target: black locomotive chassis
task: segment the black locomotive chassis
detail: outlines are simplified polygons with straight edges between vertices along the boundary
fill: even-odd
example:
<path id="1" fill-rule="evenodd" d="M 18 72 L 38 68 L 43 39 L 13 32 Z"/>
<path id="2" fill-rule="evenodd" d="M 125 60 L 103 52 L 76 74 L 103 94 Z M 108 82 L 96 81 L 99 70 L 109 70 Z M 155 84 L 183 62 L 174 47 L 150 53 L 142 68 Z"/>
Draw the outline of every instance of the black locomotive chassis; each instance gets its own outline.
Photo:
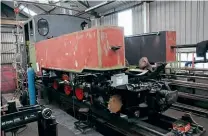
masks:
<path id="1" fill-rule="evenodd" d="M 81 107 L 89 107 L 91 112 L 91 116 L 90 118 L 91 122 L 95 125 L 99 132 L 107 134 L 105 133 L 107 132 L 111 134 L 109 135 L 126 135 L 131 136 L 135 135 L 142 136 L 165 136 L 169 134 L 170 134 L 168 129 L 172 127 L 172 123 L 176 121 L 178 119 L 159 114 L 158 117 L 155 117 L 156 120 L 150 124 L 150 123 L 133 118 L 127 120 L 113 114 L 110 114 L 109 111 L 105 111 L 104 109 L 101 109 L 79 101 L 70 96 L 70 97 L 56 90 L 49 88 L 45 88 L 47 91 L 49 101 L 51 102 L 52 100 L 57 102 L 61 107 L 67 108 L 68 112 L 69 111 L 74 109 L 77 113 L 77 110 Z M 203 131 L 193 136 L 201 136 L 205 131 L 206 130 L 202 127 L 198 127 Z M 158 125 L 162 126 L 163 127 L 158 127 Z M 106 132 L 101 132 L 104 131 Z"/>

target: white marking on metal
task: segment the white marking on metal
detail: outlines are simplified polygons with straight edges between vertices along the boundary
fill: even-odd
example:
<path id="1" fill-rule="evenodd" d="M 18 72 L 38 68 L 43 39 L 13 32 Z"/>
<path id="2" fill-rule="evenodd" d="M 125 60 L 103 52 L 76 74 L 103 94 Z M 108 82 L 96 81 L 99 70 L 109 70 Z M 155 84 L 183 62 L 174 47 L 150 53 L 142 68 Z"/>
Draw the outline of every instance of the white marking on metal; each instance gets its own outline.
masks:
<path id="1" fill-rule="evenodd" d="M 38 61 L 36 64 L 37 72 L 39 72 L 40 71 Z"/>
<path id="2" fill-rule="evenodd" d="M 78 64 L 76 60 L 75 61 L 75 66 L 78 67 Z"/>

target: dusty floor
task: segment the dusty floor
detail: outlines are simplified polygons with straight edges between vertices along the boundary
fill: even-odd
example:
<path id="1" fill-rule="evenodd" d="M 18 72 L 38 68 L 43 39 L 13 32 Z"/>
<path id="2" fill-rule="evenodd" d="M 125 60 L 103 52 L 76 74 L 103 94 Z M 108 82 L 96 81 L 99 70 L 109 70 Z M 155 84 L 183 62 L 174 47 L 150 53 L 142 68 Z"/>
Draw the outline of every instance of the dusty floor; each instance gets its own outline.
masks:
<path id="1" fill-rule="evenodd" d="M 94 130 L 90 130 L 85 133 L 87 134 L 80 134 L 82 133 L 78 130 L 74 128 L 74 122 L 77 121 L 76 119 L 68 114 L 62 110 L 57 107 L 59 106 L 53 105 L 44 105 L 49 108 L 53 111 L 53 114 L 56 118 L 56 120 L 58 124 L 57 129 L 58 127 L 58 136 L 102 136 L 102 135 Z M 24 128 L 18 130 L 18 132 L 22 132 L 18 134 L 18 136 L 38 136 L 38 132 L 37 123 L 35 122 L 27 125 L 26 129 Z M 6 101 L 12 100 L 13 96 L 13 94 L 3 94 L 3 100 L 2 98 L 3 103 L 6 103 Z M 14 101 L 18 102 L 16 103 L 17 107 L 21 105 L 17 99 Z M 10 133 L 6 133 L 6 136 L 11 136 L 13 135 L 9 132 Z M 42 103 L 43 105 L 43 101 L 41 101 Z M 24 130 L 23 132 L 20 131 Z"/>
<path id="2" fill-rule="evenodd" d="M 46 107 L 51 108 L 53 112 L 54 117 L 55 116 L 58 123 L 58 127 L 57 125 L 58 131 L 58 135 L 61 136 L 100 136 L 102 135 L 94 130 L 92 130 L 88 131 L 85 135 L 81 134 L 82 133 L 74 128 L 74 123 L 76 120 L 76 119 L 60 109 L 56 105 L 52 104 L 54 105 L 46 105 Z M 19 136 L 38 136 L 38 134 L 37 123 L 31 123 L 29 124 L 28 124 L 26 129 L 22 132 L 17 135 Z M 208 130 L 208 118 L 201 117 L 193 115 L 193 119 L 198 123 L 203 126 L 204 126 L 205 129 Z M 172 117 L 180 118 L 184 113 L 185 112 L 178 111 L 171 109 L 170 109 L 165 112 L 165 115 L 174 116 Z M 7 101 L 12 99 L 13 95 L 14 94 L 5 94 L 3 99 L 3 103 Z M 6 136 L 12 136 L 12 134 L 8 132 Z M 208 132 L 207 132 L 202 136 L 208 136 Z M 17 99 L 17 106 L 19 106 L 19 103 Z M 25 128 L 21 129 L 20 128 L 19 132 L 24 129 Z"/>

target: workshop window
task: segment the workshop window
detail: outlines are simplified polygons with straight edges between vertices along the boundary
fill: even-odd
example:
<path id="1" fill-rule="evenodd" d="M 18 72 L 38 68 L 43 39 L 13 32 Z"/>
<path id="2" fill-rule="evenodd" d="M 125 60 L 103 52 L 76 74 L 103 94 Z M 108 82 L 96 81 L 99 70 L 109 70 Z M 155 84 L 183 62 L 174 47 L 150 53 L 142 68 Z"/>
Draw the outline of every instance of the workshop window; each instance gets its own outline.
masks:
<path id="1" fill-rule="evenodd" d="M 185 53 L 181 53 L 181 57 L 180 55 L 181 58 L 180 61 L 187 61 L 188 60 L 188 56 L 187 55 L 189 54 Z"/>
<path id="2" fill-rule="evenodd" d="M 118 26 L 124 27 L 124 35 L 132 35 L 132 10 L 130 10 L 132 9 L 128 10 L 118 13 Z"/>
<path id="3" fill-rule="evenodd" d="M 193 53 L 188 53 L 188 61 L 192 61 L 193 58 Z M 195 52 L 194 54 L 195 55 Z M 195 57 L 195 56 L 194 56 L 194 57 Z"/>
<path id="4" fill-rule="evenodd" d="M 192 61 L 193 53 L 181 53 L 181 59 L 178 61 L 181 63 L 181 67 L 184 67 L 185 66 L 185 62 L 188 61 Z M 195 68 L 208 68 L 208 63 L 207 62 L 205 63 L 199 63 L 195 64 Z M 196 53 L 194 53 L 194 56 L 195 60 L 202 60 L 205 58 L 203 57 L 197 57 Z M 206 53 L 206 58 L 208 58 L 208 53 Z"/>

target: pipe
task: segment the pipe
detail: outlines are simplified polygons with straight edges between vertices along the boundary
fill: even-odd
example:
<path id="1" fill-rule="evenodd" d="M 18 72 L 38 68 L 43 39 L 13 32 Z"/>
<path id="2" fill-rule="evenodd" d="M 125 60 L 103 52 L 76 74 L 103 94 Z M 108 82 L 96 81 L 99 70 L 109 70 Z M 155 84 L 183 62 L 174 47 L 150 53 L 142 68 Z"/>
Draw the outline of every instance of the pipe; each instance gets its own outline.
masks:
<path id="1" fill-rule="evenodd" d="M 36 99 L 35 84 L 35 73 L 33 68 L 31 67 L 29 67 L 27 71 L 28 83 L 28 87 L 29 95 L 30 105 L 35 105 L 36 103 Z"/>
<path id="2" fill-rule="evenodd" d="M 174 48 L 192 48 L 196 47 L 196 44 L 189 44 L 185 45 L 181 45 L 171 46 L 172 50 Z"/>
<path id="3" fill-rule="evenodd" d="M 106 1 L 105 1 L 99 4 L 89 8 L 84 11 L 87 12 L 88 12 L 92 10 L 96 9 L 105 5 L 110 2 Z"/>
<path id="4" fill-rule="evenodd" d="M 91 7 L 87 9 L 86 10 L 79 13 L 75 14 L 75 16 L 79 16 L 83 14 L 87 13 L 93 10 L 97 9 L 101 7 L 109 4 L 114 2 L 116 1 L 106 1 L 104 2 L 99 4 L 93 7 Z"/>
<path id="5" fill-rule="evenodd" d="M 1 130 L 8 130 L 16 127 L 22 125 L 30 123 L 38 120 L 39 116 L 38 115 L 38 111 L 39 113 L 40 109 L 28 109 L 30 110 L 25 110 L 12 113 L 1 116 Z M 26 120 L 25 117 L 28 117 Z M 16 121 L 17 120 L 19 121 Z M 10 123 L 7 123 L 8 122 Z"/>

